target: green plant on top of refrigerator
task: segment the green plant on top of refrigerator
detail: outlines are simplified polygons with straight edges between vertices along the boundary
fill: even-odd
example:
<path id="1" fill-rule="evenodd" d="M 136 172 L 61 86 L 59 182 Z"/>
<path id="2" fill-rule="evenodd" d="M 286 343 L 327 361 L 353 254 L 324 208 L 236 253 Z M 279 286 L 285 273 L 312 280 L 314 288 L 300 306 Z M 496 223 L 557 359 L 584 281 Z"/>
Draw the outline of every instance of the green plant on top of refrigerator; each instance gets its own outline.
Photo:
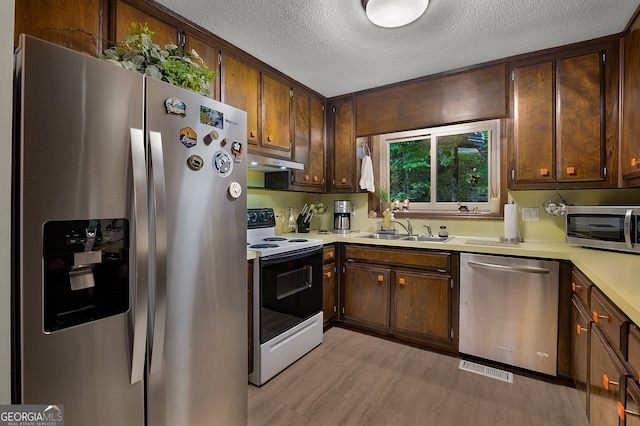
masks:
<path id="1" fill-rule="evenodd" d="M 163 48 L 152 41 L 154 33 L 146 24 L 138 24 L 132 22 L 129 30 L 129 34 L 124 41 L 117 42 L 113 47 L 104 50 L 98 57 L 106 61 L 124 68 L 136 71 L 156 79 L 165 81 L 177 86 L 205 96 L 209 95 L 209 85 L 215 75 L 215 71 L 209 70 L 205 62 L 193 48 L 190 52 L 181 49 L 173 43 L 166 44 Z"/>

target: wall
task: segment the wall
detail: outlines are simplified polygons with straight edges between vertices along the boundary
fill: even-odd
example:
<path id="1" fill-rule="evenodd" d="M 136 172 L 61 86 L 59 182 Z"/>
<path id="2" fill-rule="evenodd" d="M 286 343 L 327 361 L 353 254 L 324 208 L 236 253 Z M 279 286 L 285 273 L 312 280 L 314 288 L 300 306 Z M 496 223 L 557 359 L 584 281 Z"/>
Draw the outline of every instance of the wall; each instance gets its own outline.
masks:
<path id="1" fill-rule="evenodd" d="M 0 404 L 7 404 L 11 403 L 10 386 L 10 346 L 10 301 L 11 297 L 10 284 L 10 247 L 11 225 L 10 211 L 11 181 L 11 135 L 12 106 L 13 56 L 14 10 L 15 6 L 14 0 L 2 0 L 0 4 L 0 163 Z"/>
<path id="2" fill-rule="evenodd" d="M 319 200 L 328 205 L 328 211 L 319 217 L 312 219 L 311 230 L 326 229 L 333 230 L 333 200 L 349 199 L 356 211 L 352 214 L 351 225 L 352 232 L 374 232 L 381 218 L 368 218 L 367 194 L 311 194 L 295 192 L 249 189 L 248 194 L 248 207 L 273 207 L 276 212 L 286 215 L 287 207 L 292 206 L 299 212 L 305 202 L 310 204 Z M 565 241 L 565 217 L 553 217 L 544 212 L 542 205 L 546 200 L 555 195 L 556 191 L 511 191 L 508 198 L 518 204 L 521 236 L 526 241 Z M 502 236 L 504 231 L 503 220 L 463 219 L 412 219 L 411 223 L 415 234 L 425 233 L 424 224 L 429 224 L 435 233 L 441 225 L 446 226 L 450 235 L 460 236 L 498 238 Z M 601 204 L 640 205 L 640 188 L 632 189 L 582 190 L 564 190 L 560 193 L 567 203 L 575 205 L 597 205 Z M 539 221 L 522 221 L 522 207 L 538 208 Z"/>

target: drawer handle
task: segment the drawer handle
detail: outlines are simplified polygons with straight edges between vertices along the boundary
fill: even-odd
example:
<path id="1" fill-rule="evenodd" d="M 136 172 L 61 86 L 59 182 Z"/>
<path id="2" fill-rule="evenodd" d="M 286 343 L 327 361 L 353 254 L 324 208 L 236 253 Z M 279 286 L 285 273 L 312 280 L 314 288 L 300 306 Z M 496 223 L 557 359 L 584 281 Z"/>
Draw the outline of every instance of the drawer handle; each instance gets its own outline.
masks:
<path id="1" fill-rule="evenodd" d="M 608 320 L 609 323 L 613 322 L 612 321 L 611 317 L 605 315 L 599 314 L 595 311 L 593 311 L 593 314 L 592 314 L 594 322 L 597 323 L 599 322 L 599 319 L 603 319 Z"/>
<path id="2" fill-rule="evenodd" d="M 620 384 L 619 382 L 615 382 L 610 380 L 606 374 L 603 374 L 603 384 L 605 389 L 608 390 L 610 385 L 614 385 L 619 386 Z"/>
<path id="3" fill-rule="evenodd" d="M 384 276 L 382 275 L 378 275 L 377 277 L 377 281 L 379 282 L 383 282 L 384 280 Z"/>
<path id="4" fill-rule="evenodd" d="M 330 251 L 328 255 L 330 259 L 331 258 L 334 258 L 334 252 L 332 251 Z"/>
<path id="5" fill-rule="evenodd" d="M 305 181 L 309 181 L 310 177 L 309 175 L 305 175 L 304 178 Z"/>
<path id="6" fill-rule="evenodd" d="M 327 271 L 329 272 L 325 272 L 327 273 L 325 274 L 327 278 L 331 278 L 332 273 L 330 272 L 332 271 Z"/>
<path id="7" fill-rule="evenodd" d="M 582 288 L 582 286 L 578 285 L 574 282 L 572 282 L 572 290 L 575 292 L 577 288 Z"/>
<path id="8" fill-rule="evenodd" d="M 624 421 L 625 419 L 626 414 L 628 414 L 636 417 L 640 417 L 640 413 L 638 412 L 631 411 L 626 409 L 625 408 L 621 402 L 618 402 L 618 414 L 620 419 Z"/>
<path id="9" fill-rule="evenodd" d="M 313 179 L 314 182 L 318 182 L 319 180 L 318 176 L 314 176 Z"/>
<path id="10" fill-rule="evenodd" d="M 398 283 L 401 285 L 405 285 L 406 283 L 405 278 L 399 278 Z"/>
<path id="11" fill-rule="evenodd" d="M 579 336 L 582 332 L 583 331 L 587 331 L 587 329 L 580 326 L 582 325 L 578 324 L 577 323 L 576 330 L 576 331 Z"/>

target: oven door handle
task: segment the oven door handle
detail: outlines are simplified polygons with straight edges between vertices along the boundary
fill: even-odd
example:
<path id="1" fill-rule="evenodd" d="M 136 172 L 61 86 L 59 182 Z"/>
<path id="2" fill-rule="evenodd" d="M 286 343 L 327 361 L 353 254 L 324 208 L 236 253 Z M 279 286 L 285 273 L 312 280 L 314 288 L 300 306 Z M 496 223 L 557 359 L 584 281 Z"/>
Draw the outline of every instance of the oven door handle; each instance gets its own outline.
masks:
<path id="1" fill-rule="evenodd" d="M 311 247 L 302 249 L 298 249 L 282 253 L 270 255 L 264 257 L 260 257 L 260 263 L 264 266 L 285 262 L 289 260 L 295 260 L 310 256 L 315 254 L 322 253 L 324 247 L 320 246 L 315 247 Z"/>

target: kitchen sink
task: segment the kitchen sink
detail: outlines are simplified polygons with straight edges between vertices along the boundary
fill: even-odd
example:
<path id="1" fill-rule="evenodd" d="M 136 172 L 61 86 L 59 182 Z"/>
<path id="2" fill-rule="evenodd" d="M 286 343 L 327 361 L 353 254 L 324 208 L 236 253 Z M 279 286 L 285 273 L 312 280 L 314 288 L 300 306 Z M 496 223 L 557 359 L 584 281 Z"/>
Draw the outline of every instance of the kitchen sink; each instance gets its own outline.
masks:
<path id="1" fill-rule="evenodd" d="M 385 233 L 374 233 L 365 235 L 358 237 L 361 238 L 377 239 L 386 240 L 415 241 L 420 242 L 434 242 L 443 243 L 453 238 L 452 236 L 446 237 L 433 236 L 423 235 L 408 235 Z"/>
<path id="2" fill-rule="evenodd" d="M 399 239 L 406 241 L 430 242 L 444 243 L 454 238 L 450 236 L 446 237 L 434 236 L 422 235 L 406 235 L 408 236 L 403 236 Z"/>
<path id="3" fill-rule="evenodd" d="M 373 234 L 369 234 L 358 237 L 361 238 L 380 239 L 387 240 L 397 240 L 401 239 L 407 236 L 397 234 L 385 233 L 371 233 Z"/>

